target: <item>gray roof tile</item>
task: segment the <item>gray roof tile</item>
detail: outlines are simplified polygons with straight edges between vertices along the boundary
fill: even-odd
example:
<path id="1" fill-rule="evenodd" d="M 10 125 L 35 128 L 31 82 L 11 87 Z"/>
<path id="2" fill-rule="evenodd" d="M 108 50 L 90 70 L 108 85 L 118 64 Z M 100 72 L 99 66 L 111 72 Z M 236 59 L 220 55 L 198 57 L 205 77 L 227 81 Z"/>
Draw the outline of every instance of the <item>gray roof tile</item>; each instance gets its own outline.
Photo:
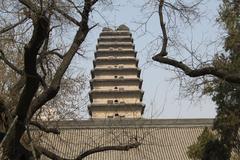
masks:
<path id="1" fill-rule="evenodd" d="M 124 144 L 128 143 L 133 137 L 137 137 L 142 144 L 137 148 L 129 151 L 109 151 L 97 153 L 89 156 L 84 159 L 89 160 L 140 160 L 187 160 L 188 158 L 186 153 L 187 147 L 195 142 L 203 130 L 205 126 L 210 127 L 212 123 L 212 120 L 143 120 L 116 120 L 108 121 L 95 120 L 91 121 L 60 122 L 59 126 L 61 130 L 61 135 L 48 134 L 44 134 L 41 139 L 44 146 L 52 151 L 65 158 L 75 158 L 79 153 L 98 146 Z"/>

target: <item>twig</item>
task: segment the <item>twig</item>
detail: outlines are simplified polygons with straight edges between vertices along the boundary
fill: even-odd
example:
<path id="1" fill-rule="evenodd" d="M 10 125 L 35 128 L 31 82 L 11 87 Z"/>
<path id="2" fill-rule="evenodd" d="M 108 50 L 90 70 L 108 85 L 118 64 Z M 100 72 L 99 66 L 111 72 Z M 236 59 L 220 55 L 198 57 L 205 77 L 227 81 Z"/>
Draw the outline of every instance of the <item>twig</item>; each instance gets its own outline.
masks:
<path id="1" fill-rule="evenodd" d="M 6 134 L 0 144 L 0 147 L 2 147 L 2 146 L 12 131 L 12 130 L 16 123 L 18 118 L 18 116 L 16 116 L 10 126 Z"/>
<path id="2" fill-rule="evenodd" d="M 3 60 L 4 63 L 19 74 L 22 75 L 24 74 L 22 70 L 20 70 L 6 58 L 4 53 L 0 48 L 0 60 Z"/>
<path id="3" fill-rule="evenodd" d="M 32 151 L 33 156 L 35 160 L 37 160 L 36 152 L 34 147 L 33 144 L 31 136 L 29 129 L 29 125 L 27 125 L 26 130 L 27 130 L 27 134 L 30 141 L 30 144 Z"/>
<path id="4" fill-rule="evenodd" d="M 12 29 L 25 22 L 28 18 L 26 17 L 22 19 L 18 22 L 12 25 L 10 25 L 0 30 L 0 34 L 4 33 Z"/>

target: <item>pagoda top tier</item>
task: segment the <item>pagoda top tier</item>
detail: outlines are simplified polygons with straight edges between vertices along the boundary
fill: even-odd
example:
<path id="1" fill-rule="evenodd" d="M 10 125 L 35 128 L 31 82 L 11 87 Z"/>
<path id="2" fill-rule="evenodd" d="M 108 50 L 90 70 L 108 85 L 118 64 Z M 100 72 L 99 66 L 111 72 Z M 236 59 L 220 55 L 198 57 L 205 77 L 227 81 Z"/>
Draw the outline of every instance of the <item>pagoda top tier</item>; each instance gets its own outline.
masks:
<path id="1" fill-rule="evenodd" d="M 119 26 L 116 30 L 117 31 L 129 31 L 129 28 L 125 25 L 123 24 Z M 102 30 L 102 32 L 113 32 L 114 30 L 108 27 L 104 27 Z"/>
<path id="2" fill-rule="evenodd" d="M 108 27 L 104 27 L 102 30 L 101 35 L 100 33 L 100 38 L 101 40 L 105 38 L 109 39 L 110 38 L 122 38 L 118 40 L 126 39 L 126 38 L 131 40 L 129 41 L 132 41 L 131 36 L 131 34 L 129 28 L 125 25 L 121 25 L 115 29 L 110 28 Z"/>

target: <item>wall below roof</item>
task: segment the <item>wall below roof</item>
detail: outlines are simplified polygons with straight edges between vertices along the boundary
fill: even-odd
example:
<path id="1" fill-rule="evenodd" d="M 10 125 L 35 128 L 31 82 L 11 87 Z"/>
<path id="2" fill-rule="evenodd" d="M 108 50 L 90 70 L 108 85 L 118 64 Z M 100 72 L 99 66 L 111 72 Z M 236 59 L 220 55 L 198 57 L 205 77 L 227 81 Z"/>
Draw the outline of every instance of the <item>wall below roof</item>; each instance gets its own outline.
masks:
<path id="1" fill-rule="evenodd" d="M 121 127 L 130 128 L 134 127 L 140 128 L 138 127 L 151 128 L 161 128 L 190 127 L 212 127 L 213 123 L 213 119 L 147 119 L 139 118 L 135 119 L 133 118 L 131 119 L 93 119 L 77 121 L 55 121 L 48 122 L 49 126 L 58 126 L 61 128 L 107 128 L 112 127 L 119 128 L 117 127 L 123 128 Z"/>

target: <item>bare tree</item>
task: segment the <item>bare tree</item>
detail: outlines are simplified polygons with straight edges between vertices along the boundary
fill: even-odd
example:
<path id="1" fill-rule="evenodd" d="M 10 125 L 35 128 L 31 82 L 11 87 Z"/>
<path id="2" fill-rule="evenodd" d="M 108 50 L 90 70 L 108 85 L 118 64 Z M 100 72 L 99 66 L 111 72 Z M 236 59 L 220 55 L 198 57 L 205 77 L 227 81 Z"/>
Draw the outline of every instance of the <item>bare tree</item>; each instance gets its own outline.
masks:
<path id="1" fill-rule="evenodd" d="M 160 25 L 162 33 L 162 47 L 160 52 L 151 58 L 153 59 L 153 60 L 160 63 L 169 65 L 181 70 L 186 75 L 190 77 L 197 77 L 206 76 L 208 75 L 216 77 L 231 83 L 240 83 L 240 76 L 239 72 L 229 72 L 229 70 L 225 69 L 222 67 L 213 63 L 208 63 L 199 67 L 195 68 L 184 63 L 183 61 L 168 57 L 167 47 L 169 38 L 167 34 L 163 11 L 164 13 L 164 7 L 167 7 L 177 12 L 188 21 L 189 21 L 189 15 L 190 13 L 185 11 L 189 11 L 194 10 L 194 6 L 195 8 L 200 2 L 200 1 L 190 6 L 184 4 L 181 0 L 177 1 L 177 4 L 180 4 L 181 7 L 175 5 L 170 3 L 170 2 L 164 0 L 160 0 L 158 4 L 159 7 L 158 12 L 160 21 Z"/>
<path id="2" fill-rule="evenodd" d="M 210 78 L 201 81 L 200 85 L 209 85 L 209 87 L 201 91 L 208 93 L 212 96 L 212 100 L 217 104 L 217 114 L 212 129 L 216 131 L 218 138 L 214 141 L 208 141 L 206 145 L 201 147 L 203 153 L 200 153 L 202 159 L 230 159 L 233 154 L 239 155 L 239 130 L 240 126 L 239 113 L 239 96 L 234 96 L 239 94 L 240 75 L 239 68 L 239 35 L 240 31 L 239 22 L 239 11 L 240 5 L 239 1 L 225 1 L 220 5 L 218 22 L 223 25 L 227 35 L 223 36 L 224 42 L 223 49 L 225 50 L 221 53 L 212 53 L 213 59 L 209 62 L 204 63 L 202 62 L 198 65 L 192 66 L 176 58 L 177 57 L 171 58 L 166 50 L 169 49 L 168 44 L 169 37 L 166 30 L 164 15 L 164 7 L 168 7 L 169 3 L 164 0 L 160 0 L 158 4 L 159 8 L 158 11 L 160 22 L 160 26 L 162 33 L 162 47 L 159 53 L 152 57 L 154 61 L 172 66 L 175 69 L 180 70 L 182 76 L 197 77 L 205 77 Z M 180 11 L 178 7 L 171 8 L 179 12 Z M 191 51 L 186 46 L 185 49 Z M 195 53 L 190 56 L 195 56 Z M 193 87 L 193 84 L 188 86 Z M 195 6 L 190 6 L 190 8 L 194 7 Z M 189 8 L 185 5 L 186 8 Z"/>
<path id="3" fill-rule="evenodd" d="M 9 77 L 1 79 L 3 86 L 1 90 L 0 108 L 2 128 L 4 136 L 1 141 L 2 153 L 2 159 L 29 159 L 33 156 L 36 160 L 39 153 L 44 154 L 53 159 L 64 159 L 34 143 L 29 133 L 29 125 L 34 125 L 39 129 L 48 133 L 52 133 L 59 134 L 59 131 L 53 128 L 47 128 L 43 124 L 32 120 L 36 120 L 37 115 L 49 101 L 56 97 L 64 80 L 66 80 L 65 74 L 75 55 L 79 54 L 79 49 L 84 41 L 89 31 L 94 28 L 96 24 L 89 25 L 89 18 L 92 11 L 98 0 L 86 0 L 82 1 L 64 0 L 60 1 L 30 0 L 11 1 L 5 0 L 1 2 L 0 11 L 1 24 L 0 29 L 1 46 L 0 55 L 1 65 L 5 68 L 0 70 L 5 77 L 11 75 L 11 82 Z M 109 150 L 127 150 L 140 146 L 139 142 L 118 146 L 105 146 L 98 148 L 94 148 L 79 155 L 76 159 L 81 159 L 93 153 Z M 68 33 L 72 30 L 73 38 L 69 41 L 64 40 L 64 32 Z"/>

